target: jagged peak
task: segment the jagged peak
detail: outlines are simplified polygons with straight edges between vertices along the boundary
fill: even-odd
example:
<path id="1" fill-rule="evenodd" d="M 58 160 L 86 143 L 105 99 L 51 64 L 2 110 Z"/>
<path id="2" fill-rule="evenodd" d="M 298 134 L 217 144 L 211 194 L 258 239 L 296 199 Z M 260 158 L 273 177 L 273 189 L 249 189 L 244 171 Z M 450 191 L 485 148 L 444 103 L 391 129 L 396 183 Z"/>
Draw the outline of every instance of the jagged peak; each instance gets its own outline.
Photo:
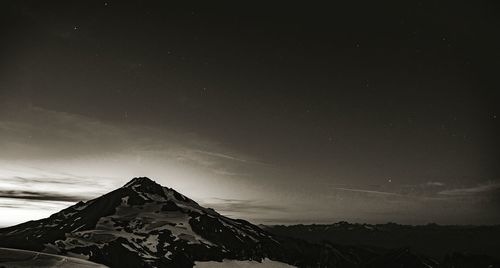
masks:
<path id="1" fill-rule="evenodd" d="M 157 194 L 161 196 L 164 196 L 164 187 L 152 180 L 146 177 L 136 177 L 123 186 L 123 188 L 126 188 L 131 189 L 137 192 L 152 193 Z"/>
<path id="2" fill-rule="evenodd" d="M 130 189 L 136 192 L 149 193 L 156 194 L 163 197 L 168 198 L 173 198 L 178 201 L 194 203 L 197 204 L 196 202 L 171 188 L 165 187 L 146 177 L 135 177 L 130 181 L 122 187 L 125 188 Z"/>
<path id="3" fill-rule="evenodd" d="M 134 178 L 124 185 L 123 187 L 127 188 L 131 188 L 135 186 L 152 185 L 161 187 L 161 185 L 159 184 L 147 177 L 134 177 Z"/>

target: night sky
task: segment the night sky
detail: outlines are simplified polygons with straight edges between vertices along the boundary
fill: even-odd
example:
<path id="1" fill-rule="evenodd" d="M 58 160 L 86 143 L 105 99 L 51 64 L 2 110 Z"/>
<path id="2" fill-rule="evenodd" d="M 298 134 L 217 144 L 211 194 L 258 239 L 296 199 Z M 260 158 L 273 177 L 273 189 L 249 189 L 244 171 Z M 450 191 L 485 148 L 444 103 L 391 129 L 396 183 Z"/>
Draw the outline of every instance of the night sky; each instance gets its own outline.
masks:
<path id="1" fill-rule="evenodd" d="M 311 3 L 218 1 L 175 3 L 168 1 L 12 1 L 1 3 L 0 84 L 0 216 L 0 225 L 8 225 L 46 216 L 77 201 L 93 198 L 122 185 L 135 176 L 147 176 L 227 215 L 262 223 L 334 222 L 343 220 L 355 222 L 425 224 L 431 222 L 443 224 L 500 224 L 499 120 L 500 21 L 498 5 L 473 0 L 466 4 L 431 1 L 359 2 L 324 6 Z"/>

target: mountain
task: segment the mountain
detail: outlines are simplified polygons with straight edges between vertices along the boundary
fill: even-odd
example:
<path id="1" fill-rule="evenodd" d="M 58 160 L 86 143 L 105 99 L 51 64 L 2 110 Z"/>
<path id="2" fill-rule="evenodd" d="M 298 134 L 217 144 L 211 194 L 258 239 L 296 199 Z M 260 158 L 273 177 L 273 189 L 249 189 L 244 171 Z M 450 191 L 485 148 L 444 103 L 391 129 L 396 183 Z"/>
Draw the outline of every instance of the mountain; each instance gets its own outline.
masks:
<path id="1" fill-rule="evenodd" d="M 394 223 L 378 224 L 367 224 L 349 223 L 344 221 L 332 224 L 286 225 L 259 226 L 265 230 L 277 235 L 291 237 L 308 241 L 312 243 L 333 243 L 358 247 L 374 246 L 387 249 L 398 248 L 410 248 L 414 251 L 431 257 L 436 260 L 440 260 L 441 267 L 500 267 L 500 225 L 480 226 L 440 225 L 435 224 L 419 225 L 403 225 Z"/>
<path id="2" fill-rule="evenodd" d="M 95 199 L 85 202 L 80 202 L 45 219 L 25 223 L 0 230 L 0 246 L 72 256 L 76 256 L 113 267 L 192 267 L 195 261 L 220 261 L 224 259 L 243 260 L 260 260 L 267 258 L 303 267 L 311 266 L 320 263 L 331 267 L 344 260 L 329 257 L 335 256 L 335 252 L 325 255 L 322 246 L 301 241 L 274 236 L 247 221 L 231 219 L 221 215 L 212 209 L 203 207 L 194 201 L 170 188 L 164 187 L 145 177 L 133 179 L 122 187 Z"/>
<path id="3" fill-rule="evenodd" d="M 456 258 L 449 259 L 450 266 L 442 266 L 432 259 L 415 253 L 405 248 L 389 249 L 367 246 L 343 246 L 327 241 L 308 242 L 304 240 L 272 233 L 246 221 L 226 217 L 209 208 L 204 208 L 194 201 L 170 188 L 164 187 L 145 177 L 133 179 L 122 187 L 95 199 L 85 202 L 80 202 L 47 218 L 28 222 L 0 230 L 0 247 L 14 248 L 80 258 L 113 267 L 192 267 L 196 264 L 204 262 L 216 263 L 225 260 L 270 263 L 278 262 L 299 267 L 409 267 L 421 268 L 453 267 Z M 483 267 L 481 266 L 462 266 L 466 267 Z"/>

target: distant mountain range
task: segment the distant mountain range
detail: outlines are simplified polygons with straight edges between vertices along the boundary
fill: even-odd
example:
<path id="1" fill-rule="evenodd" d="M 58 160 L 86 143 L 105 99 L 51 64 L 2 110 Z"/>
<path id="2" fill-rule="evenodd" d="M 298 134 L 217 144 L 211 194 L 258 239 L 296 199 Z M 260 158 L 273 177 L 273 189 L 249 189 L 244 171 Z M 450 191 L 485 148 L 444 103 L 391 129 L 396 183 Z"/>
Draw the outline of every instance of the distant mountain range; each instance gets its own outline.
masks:
<path id="1" fill-rule="evenodd" d="M 443 259 L 452 253 L 459 253 L 479 255 L 486 255 L 500 259 L 500 225 L 486 226 L 468 226 L 452 225 L 444 226 L 435 224 L 419 225 L 415 226 L 409 225 L 402 225 L 394 223 L 380 224 L 359 224 L 344 222 L 339 222 L 334 224 L 286 225 L 260 226 L 264 229 L 275 234 L 292 237 L 309 241 L 315 243 L 325 241 L 341 244 L 358 246 L 363 245 L 374 245 L 385 248 L 410 248 L 415 251 L 437 259 Z"/>
<path id="2" fill-rule="evenodd" d="M 328 230 L 327 226 L 293 226 L 289 227 L 277 226 L 261 228 L 246 221 L 228 218 L 209 208 L 204 208 L 194 201 L 170 188 L 164 187 L 145 177 L 133 179 L 122 187 L 95 199 L 85 202 L 80 202 L 45 219 L 28 222 L 0 230 L 0 247 L 28 250 L 80 258 L 113 267 L 192 267 L 198 263 L 231 260 L 289 264 L 296 267 L 423 267 L 427 268 L 448 267 L 500 267 L 500 264 L 490 257 L 475 255 L 452 255 L 443 262 L 413 252 L 406 248 L 389 249 L 364 245 L 356 241 L 350 245 L 341 245 Z M 372 226 L 365 226 L 369 231 L 359 230 L 359 236 L 370 235 Z M 357 225 L 341 224 L 334 229 L 357 227 Z M 0 256 L 0 268 L 4 261 Z"/>

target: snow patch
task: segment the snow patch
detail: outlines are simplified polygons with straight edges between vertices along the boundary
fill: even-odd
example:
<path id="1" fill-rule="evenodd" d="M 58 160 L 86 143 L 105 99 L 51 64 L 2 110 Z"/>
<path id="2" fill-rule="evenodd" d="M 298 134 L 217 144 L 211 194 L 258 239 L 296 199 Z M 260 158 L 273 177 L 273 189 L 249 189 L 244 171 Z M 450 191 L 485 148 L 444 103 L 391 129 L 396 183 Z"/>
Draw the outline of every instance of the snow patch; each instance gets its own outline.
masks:
<path id="1" fill-rule="evenodd" d="M 164 256 L 165 258 L 170 259 L 172 259 L 170 257 L 172 254 L 172 252 L 168 251 Z"/>
<path id="2" fill-rule="evenodd" d="M 196 262 L 194 267 L 199 268 L 257 268 L 290 268 L 295 267 L 282 262 L 274 261 L 270 260 L 266 258 L 262 262 L 254 261 L 250 261 L 228 260 L 226 259 L 221 262 L 212 261 L 206 262 Z"/>

